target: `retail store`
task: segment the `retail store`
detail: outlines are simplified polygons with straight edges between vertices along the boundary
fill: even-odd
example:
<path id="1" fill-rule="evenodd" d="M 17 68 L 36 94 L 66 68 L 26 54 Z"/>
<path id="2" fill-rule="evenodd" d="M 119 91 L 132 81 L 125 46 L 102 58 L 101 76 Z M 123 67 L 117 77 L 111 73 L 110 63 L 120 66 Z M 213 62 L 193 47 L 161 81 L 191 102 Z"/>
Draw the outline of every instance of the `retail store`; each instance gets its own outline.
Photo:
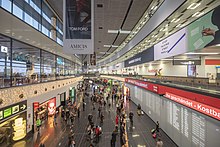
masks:
<path id="1" fill-rule="evenodd" d="M 40 104 L 38 103 L 40 102 L 35 102 L 33 103 L 34 113 L 34 121 L 33 119 L 34 125 L 34 132 L 36 129 L 36 123 L 37 119 L 40 119 L 43 125 L 45 123 L 50 119 L 52 119 L 51 115 L 52 117 L 56 112 L 56 99 L 55 97 L 50 99 L 49 100 L 44 102 Z"/>
<path id="2" fill-rule="evenodd" d="M 12 143 L 20 140 L 26 137 L 26 126 L 27 122 L 26 115 L 27 101 L 22 101 L 24 102 L 17 103 L 7 107 L 0 109 L 0 146 L 6 145 L 8 146 Z"/>
<path id="3" fill-rule="evenodd" d="M 75 87 L 70 87 L 69 90 L 69 99 L 73 105 L 74 101 L 75 103 L 76 95 L 76 91 Z"/>

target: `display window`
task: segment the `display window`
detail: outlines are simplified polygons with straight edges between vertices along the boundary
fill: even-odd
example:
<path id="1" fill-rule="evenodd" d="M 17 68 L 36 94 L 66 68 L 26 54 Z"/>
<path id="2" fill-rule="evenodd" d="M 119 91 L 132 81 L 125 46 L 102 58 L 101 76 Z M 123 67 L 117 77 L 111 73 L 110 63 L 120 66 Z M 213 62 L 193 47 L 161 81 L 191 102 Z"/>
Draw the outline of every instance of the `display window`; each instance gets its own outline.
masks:
<path id="1" fill-rule="evenodd" d="M 26 112 L 23 112 L 23 113 L 16 115 L 6 120 L 0 124 L 0 146 L 4 146 L 5 145 L 9 146 L 14 142 L 18 141 L 22 139 L 26 136 Z"/>
<path id="2" fill-rule="evenodd" d="M 42 123 L 44 123 L 49 119 L 48 116 L 53 116 L 56 112 L 56 98 L 53 98 L 49 100 L 40 104 L 38 102 L 34 102 L 33 104 L 34 110 L 34 130 L 36 130 L 36 124 L 38 119 L 40 119 Z"/>

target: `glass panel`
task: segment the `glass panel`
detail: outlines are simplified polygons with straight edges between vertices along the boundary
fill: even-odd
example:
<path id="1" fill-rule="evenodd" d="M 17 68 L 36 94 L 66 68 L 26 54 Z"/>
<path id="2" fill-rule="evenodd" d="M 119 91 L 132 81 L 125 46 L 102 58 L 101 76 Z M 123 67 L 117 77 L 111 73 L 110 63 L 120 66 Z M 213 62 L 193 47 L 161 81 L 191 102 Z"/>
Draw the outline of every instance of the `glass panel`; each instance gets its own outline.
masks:
<path id="1" fill-rule="evenodd" d="M 55 80 L 55 76 L 56 72 L 55 65 L 56 60 L 55 59 L 55 55 L 52 54 L 48 52 L 42 50 L 41 66 L 41 79 L 43 82 L 48 81 Z"/>
<path id="2" fill-rule="evenodd" d="M 16 41 L 13 40 L 12 51 L 12 73 L 13 73 L 12 77 L 13 77 L 12 81 L 12 85 L 15 86 L 27 84 L 32 83 L 36 83 L 40 82 L 40 50 L 28 45 L 24 44 L 20 42 Z"/>
<path id="3" fill-rule="evenodd" d="M 11 1 L 9 0 L 2 0 L 2 5 L 1 6 L 8 11 L 11 12 Z"/>
<path id="4" fill-rule="evenodd" d="M 64 63 L 65 65 L 64 60 L 62 57 L 57 57 L 57 61 L 56 59 L 57 63 L 57 67 L 56 72 L 57 76 L 56 77 L 57 79 L 61 79 L 64 78 L 64 74 L 65 76 L 64 71 Z"/>
<path id="5" fill-rule="evenodd" d="M 26 13 L 25 14 L 25 22 L 26 22 L 32 26 L 32 17 Z"/>
<path id="6" fill-rule="evenodd" d="M 18 7 L 17 5 L 13 4 L 13 14 L 19 18 L 23 20 L 23 10 Z"/>
<path id="7" fill-rule="evenodd" d="M 49 30 L 45 27 L 42 25 L 42 33 L 43 33 L 48 36 L 49 36 Z"/>
<path id="8" fill-rule="evenodd" d="M 0 50 L 1 48 L 0 53 L 0 88 L 7 87 L 9 87 L 11 82 L 10 78 L 11 74 L 10 61 L 10 51 L 11 53 L 10 44 L 10 39 L 1 35 L 0 36 Z"/>

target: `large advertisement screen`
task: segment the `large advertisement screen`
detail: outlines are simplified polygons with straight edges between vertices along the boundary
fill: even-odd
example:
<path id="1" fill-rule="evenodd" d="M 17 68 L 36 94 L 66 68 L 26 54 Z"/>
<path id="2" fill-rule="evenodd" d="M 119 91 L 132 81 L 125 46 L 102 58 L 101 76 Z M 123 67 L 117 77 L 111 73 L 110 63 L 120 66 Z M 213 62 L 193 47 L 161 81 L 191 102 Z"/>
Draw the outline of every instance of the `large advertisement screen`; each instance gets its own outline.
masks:
<path id="1" fill-rule="evenodd" d="M 220 29 L 219 31 L 220 26 L 220 22 L 219 18 L 220 14 L 220 6 L 217 7 L 217 8 L 200 18 L 192 23 L 187 27 L 188 31 L 188 45 L 189 51 L 193 51 L 199 49 L 205 48 L 206 47 L 215 45 L 220 44 Z"/>
<path id="2" fill-rule="evenodd" d="M 94 50 L 93 45 L 94 40 L 93 23 L 94 16 L 93 13 L 93 0 L 64 0 L 64 7 L 63 11 L 64 17 L 63 15 L 64 21 L 64 47 L 64 51 L 68 53 L 75 54 L 93 54 Z"/>
<path id="3" fill-rule="evenodd" d="M 157 60 L 165 58 L 170 57 L 181 54 L 187 52 L 187 32 L 185 28 L 179 31 L 167 38 L 160 42 L 154 46 L 154 60 Z"/>

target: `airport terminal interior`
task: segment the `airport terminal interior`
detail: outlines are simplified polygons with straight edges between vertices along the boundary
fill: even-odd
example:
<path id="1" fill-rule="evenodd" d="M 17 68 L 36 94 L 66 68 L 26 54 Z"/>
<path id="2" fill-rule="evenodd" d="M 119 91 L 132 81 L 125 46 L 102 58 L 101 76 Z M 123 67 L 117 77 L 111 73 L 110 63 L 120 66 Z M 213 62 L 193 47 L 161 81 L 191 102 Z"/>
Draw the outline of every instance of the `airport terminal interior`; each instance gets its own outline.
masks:
<path id="1" fill-rule="evenodd" d="M 216 147 L 220 146 L 220 0 L 0 0 L 0 134 L 0 147 Z"/>

